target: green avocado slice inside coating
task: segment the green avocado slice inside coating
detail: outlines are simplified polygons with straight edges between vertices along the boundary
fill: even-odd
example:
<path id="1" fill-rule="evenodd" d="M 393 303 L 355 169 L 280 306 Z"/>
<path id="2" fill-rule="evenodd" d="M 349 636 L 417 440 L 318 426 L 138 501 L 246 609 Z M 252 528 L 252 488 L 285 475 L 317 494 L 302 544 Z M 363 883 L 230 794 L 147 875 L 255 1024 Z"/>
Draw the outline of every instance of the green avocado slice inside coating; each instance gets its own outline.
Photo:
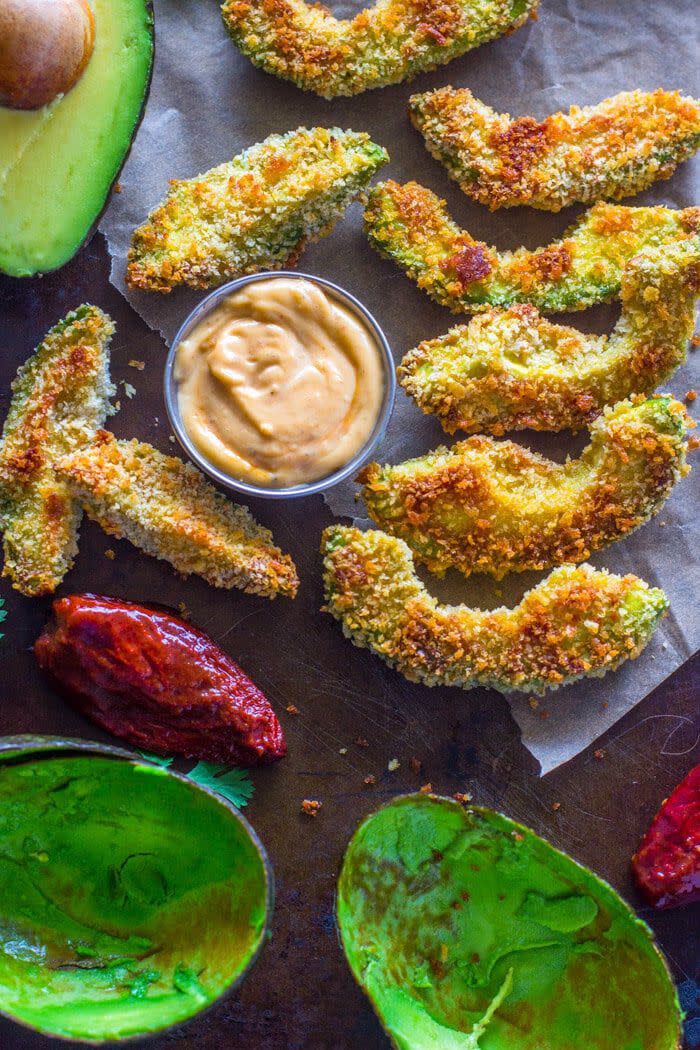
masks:
<path id="1" fill-rule="evenodd" d="M 450 799 L 420 794 L 400 797 L 364 820 L 348 845 L 338 885 L 337 916 L 347 960 L 358 983 L 365 990 L 394 1046 L 402 1050 L 675 1050 L 679 1045 L 680 1011 L 673 981 L 647 927 L 608 884 L 530 830 L 491 810 L 463 807 Z"/>
<path id="2" fill-rule="evenodd" d="M 268 881 L 263 859 L 253 839 L 226 806 L 207 793 L 157 767 L 99 756 L 60 756 L 0 765 L 0 1011 L 47 1035 L 90 1040 L 111 1040 L 153 1033 L 189 1018 L 226 991 L 244 972 L 257 953 L 265 933 L 268 902 Z"/>
<path id="3" fill-rule="evenodd" d="M 52 271 L 66 263 L 87 239 L 103 209 L 112 186 L 124 162 L 141 115 L 149 85 L 153 52 L 152 8 L 148 0 L 91 0 L 95 23 L 95 49 L 82 76 L 72 90 L 37 111 L 23 111 L 0 107 L 0 271 L 17 277 Z"/>

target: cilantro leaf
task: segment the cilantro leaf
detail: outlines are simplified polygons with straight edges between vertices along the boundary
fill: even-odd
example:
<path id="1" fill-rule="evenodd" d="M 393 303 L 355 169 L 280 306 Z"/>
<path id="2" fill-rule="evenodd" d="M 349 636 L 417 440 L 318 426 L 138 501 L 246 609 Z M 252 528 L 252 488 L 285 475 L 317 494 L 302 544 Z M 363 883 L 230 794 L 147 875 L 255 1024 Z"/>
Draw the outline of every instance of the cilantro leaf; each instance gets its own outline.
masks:
<path id="1" fill-rule="evenodd" d="M 193 768 L 183 774 L 202 786 L 214 791 L 221 795 L 239 809 L 245 807 L 252 796 L 254 787 L 247 770 L 239 768 L 229 768 L 200 760 Z M 163 757 L 150 753 L 139 751 L 141 757 L 163 768 L 169 768 L 174 761 L 174 757 Z"/>
<path id="2" fill-rule="evenodd" d="M 185 775 L 192 779 L 200 785 L 216 792 L 221 795 L 238 808 L 246 806 L 254 791 L 254 786 L 246 769 L 237 768 L 229 769 L 206 762 L 200 761 Z"/>

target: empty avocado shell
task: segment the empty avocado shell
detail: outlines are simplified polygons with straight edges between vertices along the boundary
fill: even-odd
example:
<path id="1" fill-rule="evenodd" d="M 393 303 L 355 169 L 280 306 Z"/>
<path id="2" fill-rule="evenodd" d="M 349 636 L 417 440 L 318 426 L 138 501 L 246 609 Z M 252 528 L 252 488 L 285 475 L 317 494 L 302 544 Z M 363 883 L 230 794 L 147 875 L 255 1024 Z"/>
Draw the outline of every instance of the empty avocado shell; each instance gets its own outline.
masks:
<path id="1" fill-rule="evenodd" d="M 415 793 L 397 799 L 367 818 L 358 828 L 347 849 L 338 885 L 337 915 L 345 953 L 352 972 L 370 1000 L 393 1045 L 400 1050 L 676 1050 L 680 1045 L 680 1013 L 676 992 L 665 963 L 647 927 L 608 884 L 530 830 L 489 809 L 464 808 L 450 799 Z"/>
<path id="2" fill-rule="evenodd" d="M 262 845 L 240 813 L 224 799 L 183 776 L 112 746 L 44 737 L 0 737 L 0 1013 L 40 1033 L 77 1042 L 112 1042 L 159 1033 L 201 1012 L 237 985 L 255 960 L 265 940 L 272 903 L 272 876 Z"/>

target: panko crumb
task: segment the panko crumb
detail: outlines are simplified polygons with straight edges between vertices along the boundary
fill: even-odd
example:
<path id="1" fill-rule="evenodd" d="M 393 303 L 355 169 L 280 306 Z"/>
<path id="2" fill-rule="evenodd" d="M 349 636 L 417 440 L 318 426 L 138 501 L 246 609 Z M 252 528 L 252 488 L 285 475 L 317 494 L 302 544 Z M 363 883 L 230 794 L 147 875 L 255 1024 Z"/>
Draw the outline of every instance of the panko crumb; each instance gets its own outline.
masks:
<path id="1" fill-rule="evenodd" d="M 136 359 L 131 359 L 128 363 L 129 367 L 142 371 L 145 369 L 145 361 Z"/>
<path id="2" fill-rule="evenodd" d="M 322 802 L 315 799 L 303 799 L 301 803 L 301 812 L 305 815 L 314 818 L 317 816 L 322 806 Z"/>

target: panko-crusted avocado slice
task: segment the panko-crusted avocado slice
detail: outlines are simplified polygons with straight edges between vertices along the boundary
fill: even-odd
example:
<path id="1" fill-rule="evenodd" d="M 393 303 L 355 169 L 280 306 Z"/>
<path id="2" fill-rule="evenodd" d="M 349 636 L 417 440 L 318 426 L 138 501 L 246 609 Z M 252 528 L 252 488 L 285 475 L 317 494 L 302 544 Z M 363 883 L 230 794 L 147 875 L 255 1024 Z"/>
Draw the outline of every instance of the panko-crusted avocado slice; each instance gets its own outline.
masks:
<path id="1" fill-rule="evenodd" d="M 538 570 L 565 563 L 575 563 L 635 530 L 660 509 L 675 484 L 686 472 L 686 414 L 682 405 L 667 396 L 622 403 L 607 411 L 593 425 L 590 443 L 579 458 L 557 463 L 512 442 L 478 436 L 392 467 L 371 463 L 359 474 L 369 515 L 378 526 L 405 541 L 417 559 L 438 575 L 453 567 L 466 575 L 483 571 L 500 579 L 508 572 Z"/>
<path id="2" fill-rule="evenodd" d="M 115 328 L 110 318 L 95 306 L 81 305 L 50 330 L 32 357 L 20 368 L 12 385 L 12 398 L 0 445 L 0 527 L 3 533 L 4 563 L 3 575 L 10 577 L 14 588 L 30 597 L 53 592 L 72 565 L 77 549 L 77 534 L 82 511 L 65 483 L 54 471 L 56 460 L 90 440 L 106 418 L 114 388 L 109 377 L 109 343 Z"/>
<path id="3" fill-rule="evenodd" d="M 696 299 L 700 293 L 700 241 L 691 240 L 644 250 L 623 271 L 621 292 L 622 314 L 610 337 L 591 335 L 547 321 L 534 307 L 519 303 L 506 310 L 491 310 L 473 317 L 468 325 L 455 326 L 442 337 L 424 342 L 405 356 L 398 370 L 401 383 L 425 413 L 437 415 L 445 431 L 488 432 L 497 435 L 515 429 L 554 431 L 587 427 L 607 406 L 634 394 L 649 394 L 685 360 L 688 342 L 694 331 Z"/>
<path id="4" fill-rule="evenodd" d="M 363 133 L 318 127 L 272 135 L 231 160 L 197 177 L 173 182 L 164 201 L 133 234 L 127 267 L 127 282 L 132 288 L 168 292 L 180 284 L 204 289 L 242 275 L 294 264 L 306 243 L 328 234 L 351 202 L 363 193 L 376 170 L 389 159 L 387 152 Z"/>
<path id="5" fill-rule="evenodd" d="M 352 20 L 340 20 L 324 7 L 301 0 L 225 0 L 222 6 L 223 20 L 236 46 L 258 67 L 325 98 L 348 96 L 409 79 L 419 73 L 440 66 L 482 44 L 515 30 L 537 12 L 538 0 L 379 0 L 375 5 L 358 13 Z"/>
<path id="6" fill-rule="evenodd" d="M 650 930 L 607 883 L 529 829 L 492 810 L 426 794 L 399 797 L 363 820 L 347 847 L 337 887 L 337 919 L 346 958 L 355 979 L 368 997 L 396 1050 L 657 1050 L 679 1050 L 681 1037 L 681 1013 L 674 982 Z"/>
<path id="7" fill-rule="evenodd" d="M 392 260 L 433 299 L 455 312 L 478 312 L 491 307 L 508 307 L 515 303 L 529 303 L 546 312 L 579 310 L 616 297 L 620 292 L 622 273 L 628 262 L 645 247 L 674 244 L 691 239 L 697 242 L 700 229 L 700 208 L 677 210 L 661 207 L 630 207 L 600 203 L 591 208 L 560 240 L 541 249 L 500 252 L 459 229 L 447 213 L 445 205 L 433 192 L 413 182 L 402 185 L 390 180 L 373 187 L 364 216 L 369 243 L 383 256 Z"/>
<path id="8" fill-rule="evenodd" d="M 146 553 L 169 562 L 182 575 L 197 574 L 216 587 L 239 589 L 271 598 L 279 594 L 294 597 L 299 583 L 293 561 L 273 544 L 271 532 L 257 524 L 247 508 L 234 504 L 218 492 L 195 467 L 139 441 L 120 441 L 107 431 L 99 431 L 93 442 L 59 461 L 57 469 L 89 516 L 111 535 L 126 539 Z"/>
<path id="9" fill-rule="evenodd" d="M 632 575 L 622 577 L 585 565 L 559 567 L 523 597 L 517 607 L 486 610 L 439 604 L 416 575 L 409 547 L 401 540 L 378 530 L 363 532 L 351 527 L 331 526 L 324 531 L 321 549 L 324 557 L 325 610 L 339 620 L 346 635 L 359 647 L 368 648 L 409 679 L 429 685 L 486 686 L 504 693 L 519 690 L 542 693 L 586 676 L 600 677 L 640 654 L 669 605 L 664 593 Z"/>
<path id="10" fill-rule="evenodd" d="M 525 205 L 555 212 L 578 201 L 590 204 L 602 199 L 618 199 L 641 192 L 657 180 L 667 178 L 700 147 L 700 102 L 674 91 L 624 91 L 595 105 L 556 113 L 539 122 L 528 115 L 512 120 L 509 114 L 499 114 L 472 95 L 468 88 L 445 87 L 411 97 L 409 109 L 411 120 L 424 137 L 429 152 L 442 163 L 467 195 L 492 209 Z"/>

